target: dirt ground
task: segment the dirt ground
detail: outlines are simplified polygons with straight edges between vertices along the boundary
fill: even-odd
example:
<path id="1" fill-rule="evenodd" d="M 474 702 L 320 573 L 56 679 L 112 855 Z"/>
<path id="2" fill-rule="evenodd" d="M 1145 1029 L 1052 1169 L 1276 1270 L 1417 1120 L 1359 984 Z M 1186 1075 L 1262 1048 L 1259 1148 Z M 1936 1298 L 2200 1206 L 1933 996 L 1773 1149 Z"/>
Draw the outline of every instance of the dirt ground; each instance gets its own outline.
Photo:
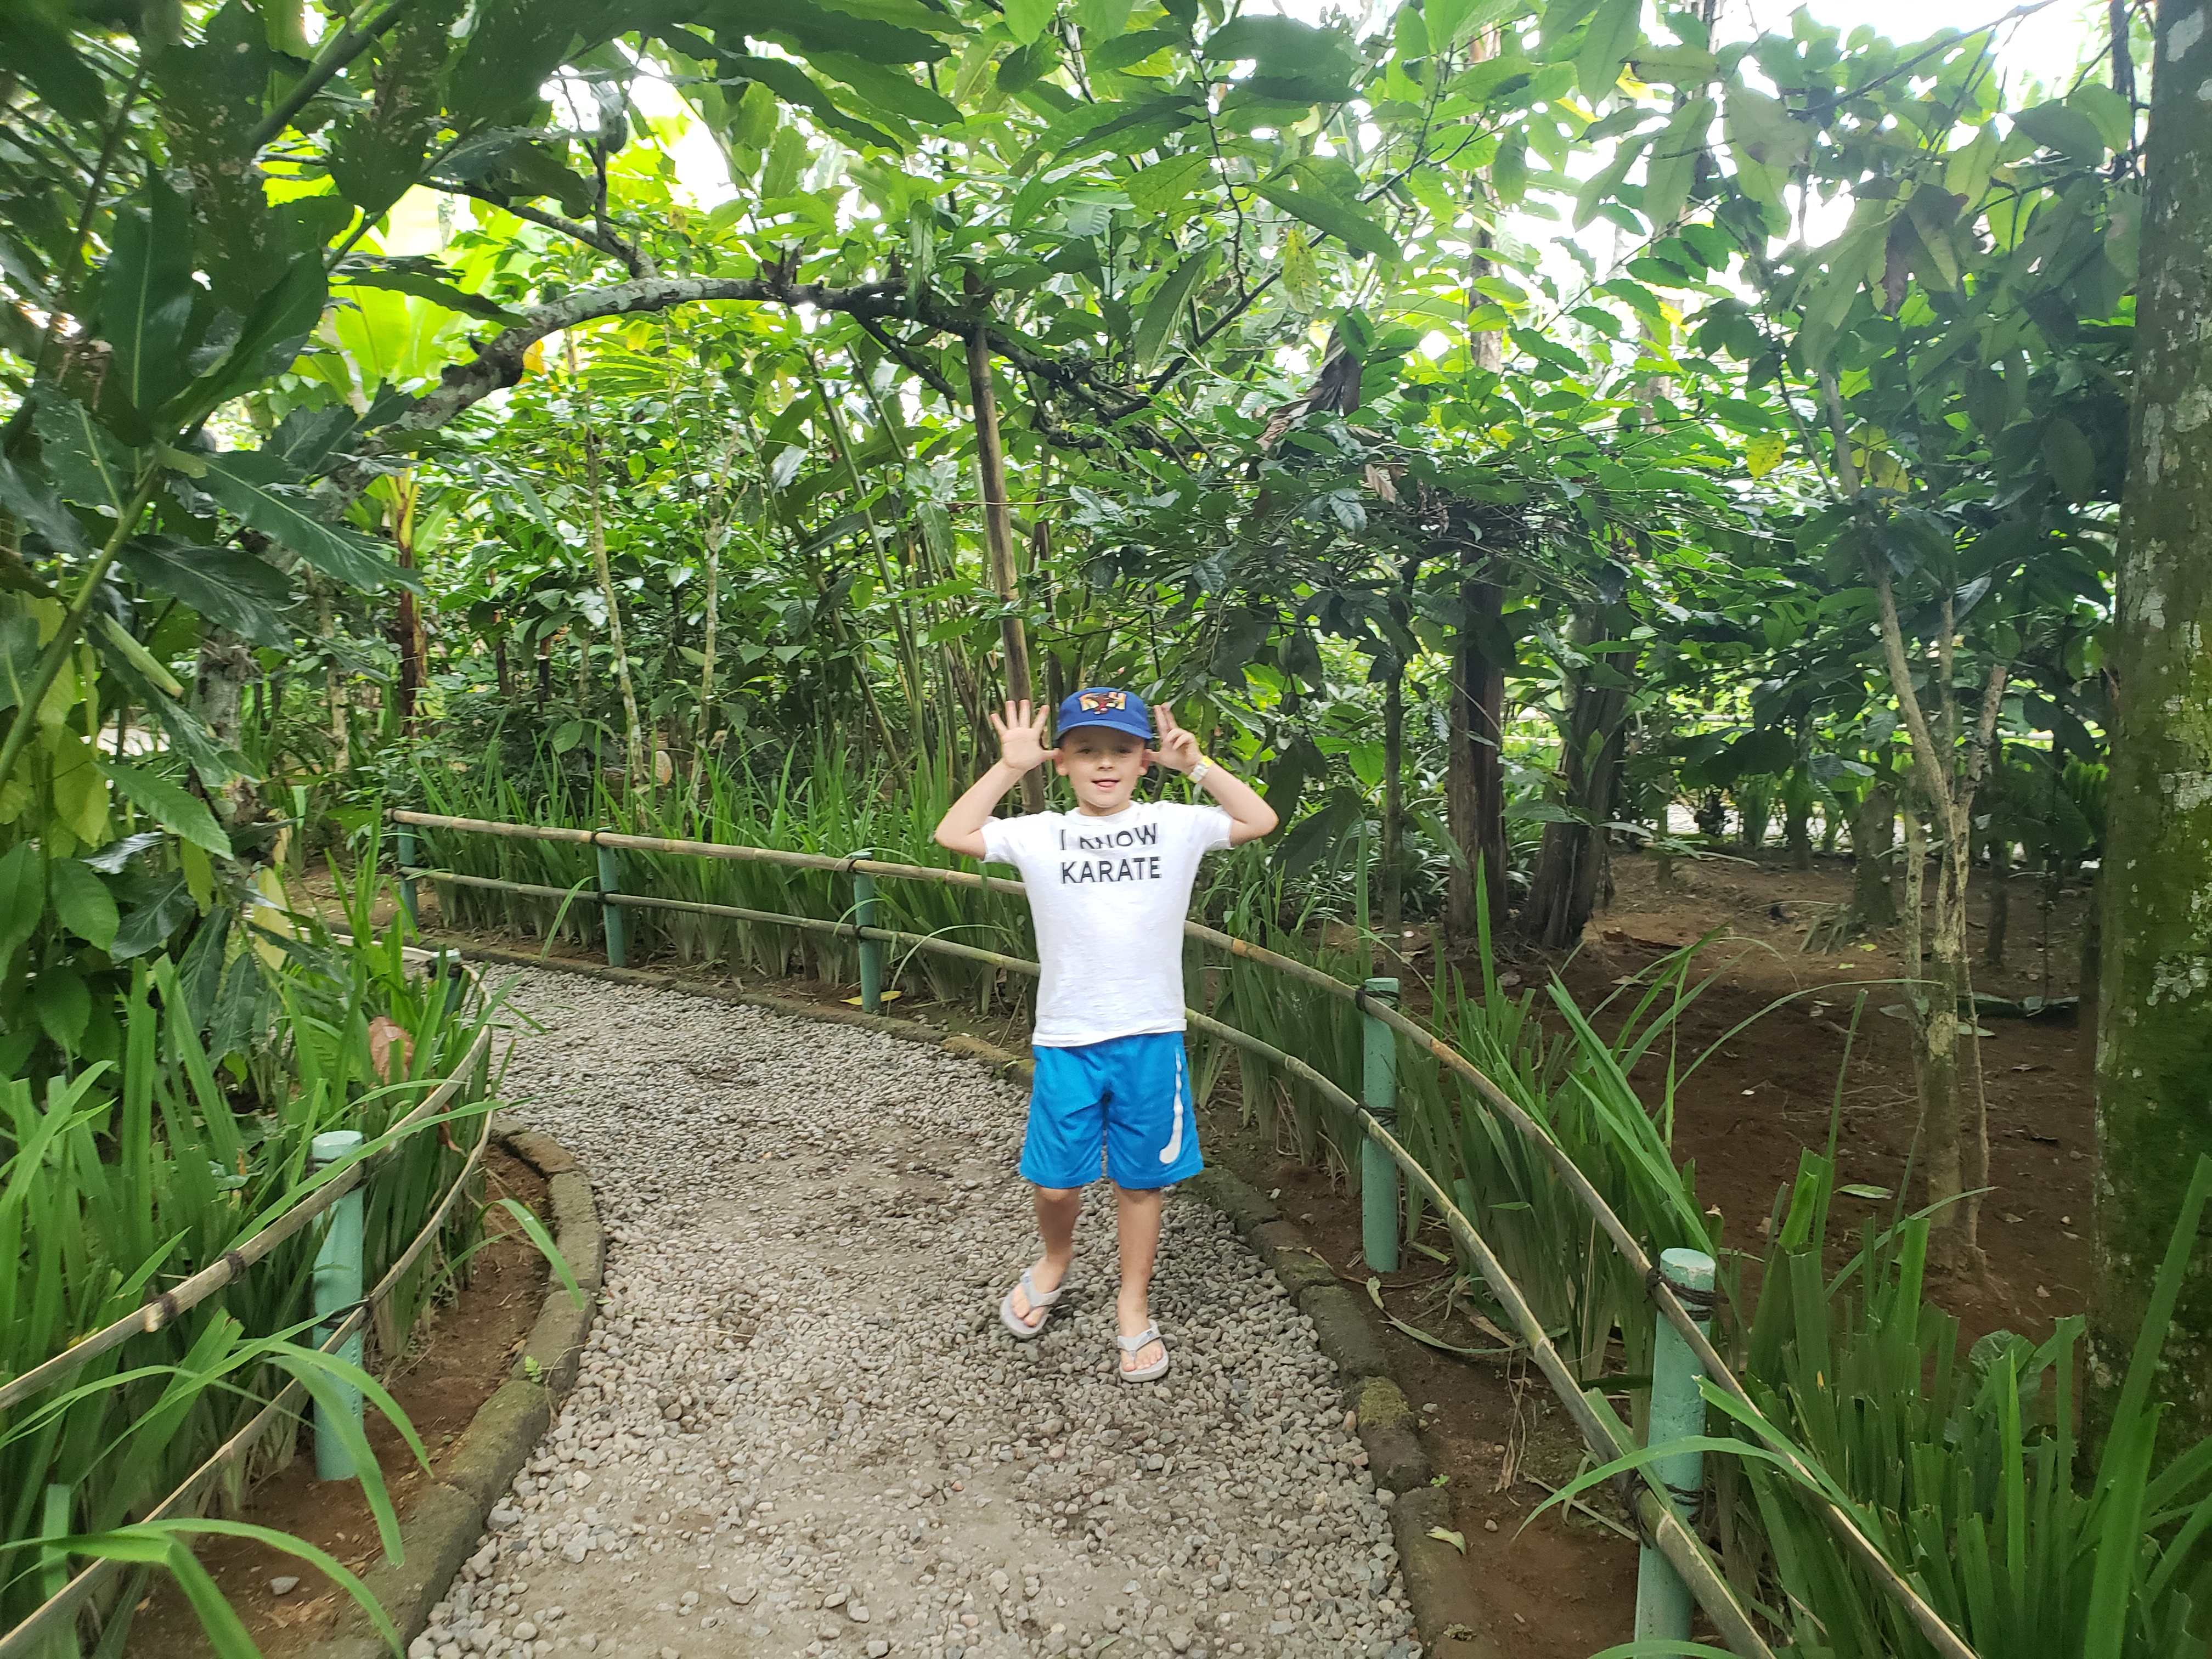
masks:
<path id="1" fill-rule="evenodd" d="M 367 1414 L 367 1431 L 398 1515 L 409 1514 L 422 1486 L 486 1398 L 500 1386 L 540 1309 L 549 1278 L 545 1261 L 504 1210 L 487 1215 L 488 1243 L 471 1259 L 471 1280 L 457 1298 L 427 1317 L 397 1363 L 370 1364 L 414 1426 L 433 1462 L 428 1478 L 399 1434 L 373 1408 Z M 345 1593 L 315 1568 L 273 1547 L 242 1538 L 210 1537 L 197 1551 L 267 1659 L 292 1659 L 330 1631 Z M 238 1519 L 290 1533 L 321 1548 L 358 1574 L 382 1559 L 375 1523 L 358 1481 L 318 1481 L 309 1436 L 303 1435 L 297 1455 L 254 1486 Z M 214 1650 L 173 1581 L 164 1574 L 140 1604 L 125 1650 L 126 1659 L 204 1659 Z M 543 1216 L 546 1184 L 535 1172 L 495 1145 L 485 1159 L 488 1200 L 514 1196 Z M 290 1576 L 299 1583 L 280 1596 L 270 1582 Z"/>
<path id="2" fill-rule="evenodd" d="M 1614 1029 L 1652 963 L 1710 934 L 1692 975 L 1707 986 L 1679 1024 L 1674 1147 L 1706 1206 L 1720 1210 L 1727 1245 L 1758 1257 L 1770 1213 L 1805 1148 L 1826 1146 L 1840 1090 L 1839 1181 L 1893 1191 L 1903 1174 L 1917 1116 L 1906 1024 L 1884 1009 L 1902 1011 L 1900 932 L 1834 942 L 1823 925 L 1850 896 L 1850 860 L 1824 857 L 1802 872 L 1773 854 L 1676 863 L 1665 878 L 1651 860 L 1618 856 L 1613 897 L 1566 958 L 1501 946 L 1503 972 L 1534 986 L 1558 970 L 1586 1010 L 1625 992 L 1597 1020 Z M 1602 1489 L 1586 1511 L 1528 1515 L 1583 1466 L 1581 1443 L 1532 1368 L 1448 1355 L 1387 1328 L 1383 1334 L 1453 1497 L 1470 1581 L 1489 1617 L 1478 1633 L 1513 1659 L 1578 1659 L 1630 1636 L 1637 1550 Z M 1972 1338 L 2000 1327 L 2040 1338 L 2056 1317 L 2083 1310 L 2093 1109 L 2088 1025 L 2063 1011 L 2034 1019 L 1983 1018 L 1977 1042 L 1988 1104 L 1991 1183 L 1979 1229 L 1990 1272 L 1935 1291 Z M 1232 1092 L 1201 1114 L 1208 1158 L 1273 1195 L 1348 1285 L 1364 1290 L 1358 1206 L 1340 1182 L 1243 1123 Z M 1988 894 L 1972 897 L 1976 990 L 2013 1000 L 2075 995 L 2087 894 L 2076 884 L 2052 894 L 2026 879 L 2012 889 L 2008 953 L 2002 969 L 1980 965 Z M 1450 1275 L 1441 1229 L 1415 1242 L 1404 1270 L 1384 1279 L 1387 1308 L 1407 1322 L 1459 1346 L 1484 1346 L 1480 1330 L 1437 1302 Z M 886 1011 L 1022 1047 L 1025 1025 L 935 1006 L 917 991 Z M 1413 1012 L 1438 965 L 1434 929 L 1409 929 L 1401 970 Z M 746 987 L 831 1003 L 849 1000 L 853 988 L 795 980 Z M 1839 1196 L 1836 1224 L 1854 1234 L 1890 1202 Z M 1656 1052 L 1634 1073 L 1648 1105 L 1662 1099 L 1668 1060 Z M 1472 958 L 1451 951 L 1452 964 L 1471 972 Z M 427 886 L 425 923 L 438 926 Z"/>

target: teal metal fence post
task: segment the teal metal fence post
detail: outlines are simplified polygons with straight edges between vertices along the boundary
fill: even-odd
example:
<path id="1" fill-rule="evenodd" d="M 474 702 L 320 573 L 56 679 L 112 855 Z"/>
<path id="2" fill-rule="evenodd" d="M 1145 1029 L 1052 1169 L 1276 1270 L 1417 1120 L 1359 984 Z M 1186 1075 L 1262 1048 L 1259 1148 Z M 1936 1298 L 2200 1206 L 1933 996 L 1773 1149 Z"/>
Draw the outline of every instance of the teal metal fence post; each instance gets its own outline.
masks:
<path id="1" fill-rule="evenodd" d="M 363 1195 L 358 1187 L 340 1198 L 331 1212 L 316 1259 L 313 1277 L 317 1346 L 320 1346 L 362 1298 Z M 337 1432 L 327 1407 L 319 1401 L 315 1408 L 317 1478 L 328 1480 L 355 1478 L 357 1474 L 353 1457 Z M 319 1170 L 355 1153 L 362 1144 L 362 1134 L 355 1131 L 331 1131 L 315 1135 L 310 1147 L 313 1164 Z M 358 1366 L 362 1358 L 363 1337 L 357 1328 L 341 1345 L 337 1356 Z M 356 1427 L 363 1421 L 363 1399 L 359 1390 L 343 1389 L 342 1401 Z"/>
<path id="2" fill-rule="evenodd" d="M 862 938 L 859 946 L 861 1005 L 864 1012 L 872 1015 L 880 1013 L 882 983 L 882 943 L 877 940 Z M 877 927 L 877 885 L 873 875 L 856 869 L 853 873 L 854 910 L 856 926 L 862 928 Z M 852 856 L 857 858 L 872 858 L 873 848 L 861 848 Z"/>
<path id="3" fill-rule="evenodd" d="M 621 893 L 621 871 L 617 854 L 612 849 L 595 843 L 603 927 L 607 957 L 610 965 L 618 968 L 626 966 L 627 945 L 624 919 L 618 907 L 605 902 L 605 895 Z"/>
<path id="4" fill-rule="evenodd" d="M 1698 1387 L 1700 1367 L 1680 1334 L 1663 1316 L 1656 1322 L 1648 1443 L 1656 1445 L 1704 1433 L 1707 1409 Z M 1688 1641 L 1693 1606 L 1692 1595 L 1674 1568 L 1649 1543 L 1640 1552 L 1634 1634 L 1635 1639 Z M 1669 1249 L 1661 1255 L 1661 1273 L 1682 1299 L 1700 1330 L 1709 1329 L 1711 1295 L 1716 1267 L 1711 1256 L 1690 1249 Z M 1692 1517 L 1702 1487 L 1703 1454 L 1692 1450 L 1660 1459 L 1653 1466 L 1677 1514 L 1686 1522 Z"/>
<path id="5" fill-rule="evenodd" d="M 411 925 L 419 931 L 420 923 L 416 880 L 404 872 L 419 866 L 416 840 L 411 830 L 401 827 L 396 832 L 396 861 L 402 872 L 399 882 L 401 904 Z"/>
<path id="6" fill-rule="evenodd" d="M 1378 1273 L 1395 1271 L 1400 1264 L 1401 1176 L 1395 1162 L 1380 1146 L 1364 1139 L 1362 1148 L 1363 1254 L 1369 1267 Z M 1363 1104 L 1377 1121 L 1395 1132 L 1397 1043 L 1395 1032 L 1377 1017 L 1363 1010 Z M 1400 981 L 1394 977 L 1375 977 L 1363 981 L 1366 998 L 1395 1006 Z"/>

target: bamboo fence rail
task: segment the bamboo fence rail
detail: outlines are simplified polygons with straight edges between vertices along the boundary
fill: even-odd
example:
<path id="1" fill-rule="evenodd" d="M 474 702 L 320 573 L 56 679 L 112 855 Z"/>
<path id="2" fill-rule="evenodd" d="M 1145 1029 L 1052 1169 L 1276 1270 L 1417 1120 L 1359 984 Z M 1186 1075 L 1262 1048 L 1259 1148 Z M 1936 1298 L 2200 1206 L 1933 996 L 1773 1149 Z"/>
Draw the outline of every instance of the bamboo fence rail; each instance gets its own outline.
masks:
<path id="1" fill-rule="evenodd" d="M 1384 1000 L 1306 963 L 1188 921 L 1184 935 L 1265 966 L 1354 1005 L 1414 1043 L 1472 1086 L 1480 1098 L 1534 1146 L 1642 1279 L 1656 1308 L 1681 1336 L 1707 1376 L 1757 1422 L 1768 1420 L 1619 1217 L 1549 1132 L 1463 1054 Z M 1380 1121 L 1311 1066 L 1222 1022 L 1188 1010 L 1192 1024 L 1281 1066 L 1358 1123 L 1364 1135 L 1420 1188 L 1513 1319 L 1536 1362 L 1594 1453 L 1608 1462 L 1635 1449 L 1633 1436 L 1601 1396 L 1580 1387 L 1551 1345 L 1524 1297 L 1473 1224 Z M 740 845 L 515 824 L 394 809 L 390 818 L 404 826 L 592 845 L 597 848 L 774 863 L 793 867 L 1025 894 L 1023 884 L 969 872 Z M 1659 1475 L 1646 1465 L 1634 1507 L 1646 1528 L 1738 1654 L 1772 1656 L 1703 1544 L 1675 1516 Z M 1903 1609 L 1943 1659 L 1978 1659 L 1974 1650 L 1893 1566 L 1841 1505 L 1826 1498 L 1811 1463 L 1787 1450 L 1776 1452 L 1842 1547 Z M 1037 964 L 974 946 L 847 922 L 608 891 L 593 895 L 593 902 L 722 915 L 953 954 L 1034 976 Z M 410 866 L 402 876 L 566 898 L 568 892 Z M 1790 1443 L 1768 1423 L 1770 1450 Z"/>
<path id="2" fill-rule="evenodd" d="M 397 1149 L 388 1146 L 338 1167 L 325 1184 L 208 1267 L 137 1312 L 120 1319 L 0 1388 L 0 1410 L 34 1395 L 131 1336 L 156 1330 L 228 1285 L 387 1163 Z M 489 1149 L 492 1115 L 485 1111 L 475 1145 L 429 1219 L 382 1278 L 319 1346 L 318 1352 L 331 1355 L 365 1325 L 438 1236 Z M 29 1659 L 128 1563 L 103 1557 L 82 1571 L 14 1627 L 0 1635 L 0 1659 Z M 229 1465 L 247 1455 L 273 1425 L 291 1411 L 305 1388 L 295 1377 L 143 1519 L 163 1520 L 184 1513 Z M 482 1087 L 493 1033 L 489 1027 L 480 1032 L 453 1073 L 416 1107 L 384 1133 L 383 1139 L 430 1123 L 465 1086 Z"/>

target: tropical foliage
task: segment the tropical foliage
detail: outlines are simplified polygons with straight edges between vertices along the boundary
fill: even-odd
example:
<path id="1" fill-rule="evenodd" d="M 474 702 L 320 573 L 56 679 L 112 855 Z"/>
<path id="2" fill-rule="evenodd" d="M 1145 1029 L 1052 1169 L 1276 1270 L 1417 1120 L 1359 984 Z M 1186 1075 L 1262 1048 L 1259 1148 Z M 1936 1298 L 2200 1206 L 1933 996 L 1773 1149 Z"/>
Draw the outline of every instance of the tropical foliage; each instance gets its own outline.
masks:
<path id="1" fill-rule="evenodd" d="M 70 1123 L 85 1306 L 184 1264 L 145 1167 L 191 1186 L 203 1144 L 275 1202 L 301 1127 L 378 1107 L 356 1027 L 411 997 L 361 915 L 344 948 L 288 914 L 307 860 L 373 869 L 386 805 L 935 859 L 926 828 L 989 748 L 988 708 L 1105 680 L 1136 684 L 1264 784 L 1287 830 L 1231 866 L 1206 904 L 1244 932 L 1309 951 L 1318 920 L 1350 924 L 1362 958 L 1424 919 L 1480 954 L 1483 921 L 1557 949 L 1578 940 L 1620 852 L 1850 846 L 1860 880 L 1837 938 L 1903 915 L 1933 1257 L 1972 1266 L 1987 1144 L 1956 1011 L 1972 1001 L 1966 900 L 2019 867 L 2069 880 L 2100 851 L 2146 137 L 2132 64 L 2151 60 L 2146 22 L 2124 7 L 2084 69 L 2008 86 L 1995 28 L 1902 45 L 1800 14 L 1754 38 L 1640 0 L 1410 0 L 1363 24 L 1240 12 L 1216 0 L 687 0 L 26 4 L 0 15 L 0 1045 L 17 1123 L 0 1134 L 19 1186 Z M 1639 1102 L 1571 1005 L 1537 1010 L 1486 978 L 1438 1015 L 1549 1121 L 1655 1243 L 1702 1224 L 1666 1157 L 1667 1103 Z M 1531 1279 L 1565 1247 L 1557 1195 L 1439 1084 L 1422 1155 L 1488 1202 Z M 846 976 L 835 936 L 658 912 L 643 942 L 679 957 Z M 635 873 L 666 896 L 836 917 L 846 901 L 829 879 L 648 858 Z M 1649 1317 L 1634 1286 L 1564 1271 L 1545 1292 L 1587 1367 Z M 428 842 L 434 863 L 568 892 L 593 874 L 568 848 Z M 1018 908 L 926 888 L 897 896 L 900 925 L 1019 951 Z M 595 908 L 447 887 L 446 914 L 592 937 Z M 910 962 L 936 994 L 988 1005 L 1008 988 L 973 963 Z M 87 1528 L 131 1516 L 152 1474 L 69 1499 Z M 1868 1273 L 1917 1308 L 1909 1237 Z M 1771 1571 L 1796 1583 L 1792 1534 L 1764 1495 Z M 1231 968 L 1216 989 L 1244 1018 L 1283 1018 Z M 2120 1432 L 2120 1367 L 2095 1372 L 2092 1417 Z M 1294 1088 L 1283 1097 L 1313 1156 L 1330 1133 Z M 2057 1349 L 2008 1358 L 2014 1384 L 2063 1366 Z M 1623 1042 L 1656 1042 L 1676 1005 L 1649 1004 Z M 99 1183 L 129 1180 L 137 1199 L 94 1215 Z M 1279 1030 L 1345 1048 L 1326 1018 Z M 82 1327 L 49 1311 L 31 1350 Z"/>

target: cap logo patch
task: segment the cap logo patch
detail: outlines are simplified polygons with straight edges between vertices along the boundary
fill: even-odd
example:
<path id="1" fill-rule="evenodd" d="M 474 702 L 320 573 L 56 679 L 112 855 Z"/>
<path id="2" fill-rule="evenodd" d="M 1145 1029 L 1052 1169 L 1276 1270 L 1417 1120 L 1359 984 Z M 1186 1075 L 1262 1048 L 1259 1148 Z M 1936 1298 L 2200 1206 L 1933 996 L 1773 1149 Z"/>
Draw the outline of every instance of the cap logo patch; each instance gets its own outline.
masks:
<path id="1" fill-rule="evenodd" d="M 1122 711 L 1127 708 L 1128 700 L 1126 693 L 1116 690 L 1084 691 L 1079 696 L 1079 708 L 1084 713 L 1096 714 Z"/>

